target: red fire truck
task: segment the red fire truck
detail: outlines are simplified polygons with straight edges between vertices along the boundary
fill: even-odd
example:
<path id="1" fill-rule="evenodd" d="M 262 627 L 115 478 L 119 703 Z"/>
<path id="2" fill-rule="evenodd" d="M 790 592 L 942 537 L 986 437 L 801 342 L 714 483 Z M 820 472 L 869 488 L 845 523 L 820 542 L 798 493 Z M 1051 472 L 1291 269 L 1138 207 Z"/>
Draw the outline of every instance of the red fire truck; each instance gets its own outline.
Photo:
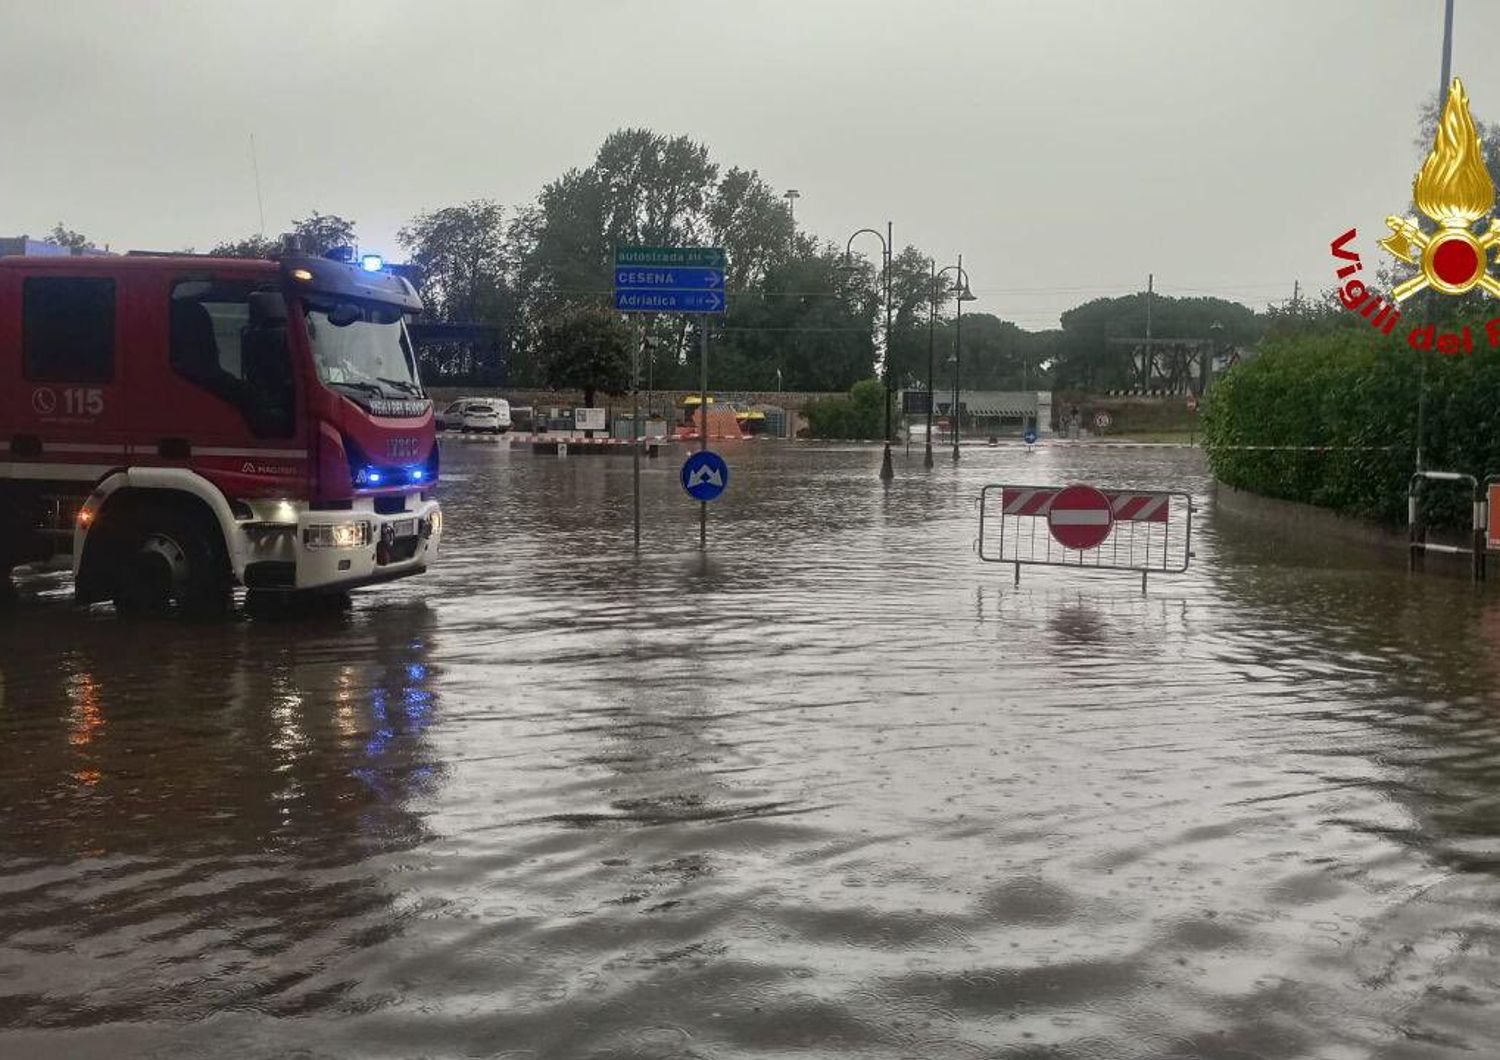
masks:
<path id="1" fill-rule="evenodd" d="M 410 283 L 367 258 L 362 264 L 299 255 L 272 261 L 162 255 L 0 258 L 0 488 L 0 577 L 16 566 L 71 554 L 78 602 L 112 600 L 121 612 L 157 611 L 173 605 L 186 614 L 222 611 L 234 584 L 274 594 L 345 589 L 420 573 L 436 556 L 442 532 L 433 408 L 423 389 L 405 321 L 422 306 Z"/>

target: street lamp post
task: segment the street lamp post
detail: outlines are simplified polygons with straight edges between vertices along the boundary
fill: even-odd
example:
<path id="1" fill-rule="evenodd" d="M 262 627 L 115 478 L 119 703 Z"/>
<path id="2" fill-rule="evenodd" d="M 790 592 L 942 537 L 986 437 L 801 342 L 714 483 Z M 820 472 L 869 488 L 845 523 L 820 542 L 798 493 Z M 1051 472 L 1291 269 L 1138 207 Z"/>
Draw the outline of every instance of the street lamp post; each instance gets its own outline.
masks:
<path id="1" fill-rule="evenodd" d="M 924 467 L 930 470 L 933 466 L 933 451 L 932 442 L 934 391 L 935 331 L 935 319 L 938 296 L 938 275 L 934 258 L 930 262 L 929 315 L 929 361 L 927 379 L 927 399 Z"/>
<path id="2" fill-rule="evenodd" d="M 956 420 L 958 385 L 957 366 L 958 360 L 955 354 L 950 353 L 945 363 L 949 366 L 952 382 L 954 401 L 950 408 L 950 436 L 954 438 L 954 459 L 957 459 L 956 437 L 953 433 L 956 429 Z"/>
<path id="3" fill-rule="evenodd" d="M 952 458 L 955 463 L 960 459 L 959 442 L 959 375 L 961 364 L 961 325 L 962 303 L 977 300 L 970 287 L 968 275 L 962 266 L 962 255 L 959 255 L 957 264 L 938 271 L 934 276 L 941 277 L 950 271 L 955 273 L 955 284 L 951 291 L 955 294 L 957 307 L 956 313 L 954 354 L 948 361 L 954 365 L 953 374 L 953 399 L 951 411 L 952 421 Z"/>
<path id="4" fill-rule="evenodd" d="M 885 443 L 881 469 L 879 475 L 882 481 L 889 482 L 894 478 L 892 455 L 892 380 L 891 373 L 892 301 L 892 223 L 888 221 L 886 232 L 883 236 L 876 229 L 866 228 L 857 231 L 851 235 L 846 243 L 845 265 L 850 265 L 853 240 L 863 234 L 871 234 L 881 241 L 885 294 L 884 368 L 885 398 Z"/>
<path id="5" fill-rule="evenodd" d="M 1200 395 L 1207 392 L 1212 376 L 1214 361 L 1223 351 L 1223 324 L 1216 319 L 1209 327 L 1211 338 L 1207 359 L 1200 363 L 1200 376 L 1197 391 Z"/>

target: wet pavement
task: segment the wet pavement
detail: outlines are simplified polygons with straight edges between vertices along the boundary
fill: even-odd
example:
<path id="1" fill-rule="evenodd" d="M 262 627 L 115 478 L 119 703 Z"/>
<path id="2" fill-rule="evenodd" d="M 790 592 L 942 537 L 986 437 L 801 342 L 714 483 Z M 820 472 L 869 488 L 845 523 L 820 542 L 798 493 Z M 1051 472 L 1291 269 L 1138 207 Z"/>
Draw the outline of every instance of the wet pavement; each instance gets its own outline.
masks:
<path id="1" fill-rule="evenodd" d="M 645 556 L 629 553 L 630 462 L 622 457 L 541 457 L 456 442 L 445 453 L 448 555 L 428 576 L 359 594 L 348 612 L 280 621 L 122 624 L 107 608 L 75 613 L 59 578 L 31 578 L 0 628 L 0 1057 L 1037 1057 L 1345 1060 L 1493 1056 L 1500 1038 L 1500 596 L 1439 575 L 1408 579 L 1396 558 L 1301 542 L 1203 512 L 1193 570 L 1141 589 L 1130 575 L 1030 571 L 1019 586 L 972 555 L 980 484 L 1074 480 L 1208 491 L 1198 454 L 1172 449 L 967 450 L 961 469 L 900 456 L 893 489 L 879 488 L 875 448 L 726 446 L 735 480 L 713 513 L 708 557 L 696 553 L 696 507 L 681 496 L 670 458 L 647 464 Z"/>

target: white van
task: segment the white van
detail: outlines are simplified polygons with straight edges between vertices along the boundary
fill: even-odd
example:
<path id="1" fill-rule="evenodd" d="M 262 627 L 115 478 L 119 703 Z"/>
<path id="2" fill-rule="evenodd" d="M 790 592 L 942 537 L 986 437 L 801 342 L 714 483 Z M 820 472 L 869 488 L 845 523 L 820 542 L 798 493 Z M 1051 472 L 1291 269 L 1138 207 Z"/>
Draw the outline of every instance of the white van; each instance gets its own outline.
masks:
<path id="1" fill-rule="evenodd" d="M 465 426 L 465 412 L 471 406 L 485 406 L 489 411 L 484 416 L 485 425 L 482 429 L 503 433 L 511 428 L 511 414 L 508 402 L 500 398 L 474 397 L 464 397 L 456 400 L 436 414 L 436 427 L 440 430 L 470 430 L 478 428 Z"/>

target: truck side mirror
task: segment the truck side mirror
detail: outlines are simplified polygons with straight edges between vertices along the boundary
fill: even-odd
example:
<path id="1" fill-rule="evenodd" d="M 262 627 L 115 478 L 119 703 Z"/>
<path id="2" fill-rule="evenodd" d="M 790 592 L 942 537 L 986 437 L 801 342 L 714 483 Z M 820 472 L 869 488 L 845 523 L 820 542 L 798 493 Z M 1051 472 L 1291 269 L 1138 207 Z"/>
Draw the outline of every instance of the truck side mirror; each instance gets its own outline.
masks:
<path id="1" fill-rule="evenodd" d="M 257 291 L 249 295 L 249 310 L 251 327 L 263 327 L 286 322 L 288 315 L 287 306 L 283 293 L 275 291 Z"/>

